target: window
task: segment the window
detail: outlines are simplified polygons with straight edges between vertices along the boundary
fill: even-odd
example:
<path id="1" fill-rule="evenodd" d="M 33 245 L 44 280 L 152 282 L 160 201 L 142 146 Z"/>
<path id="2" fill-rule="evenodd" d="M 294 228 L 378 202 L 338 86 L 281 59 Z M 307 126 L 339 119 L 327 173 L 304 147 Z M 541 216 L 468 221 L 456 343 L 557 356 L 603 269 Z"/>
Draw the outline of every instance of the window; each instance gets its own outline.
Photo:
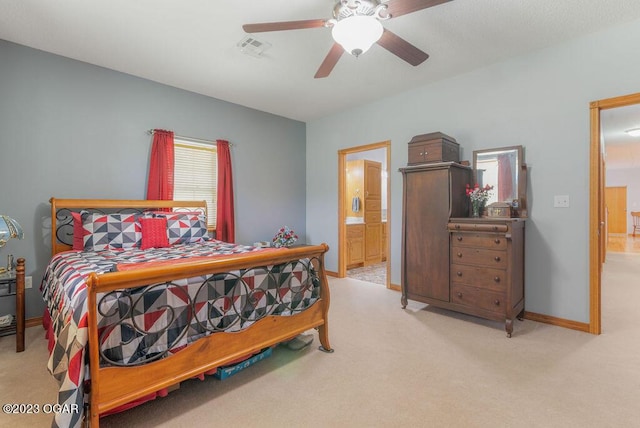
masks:
<path id="1" fill-rule="evenodd" d="M 207 225 L 210 230 L 214 230 L 216 225 L 217 181 L 217 154 L 215 145 L 184 140 L 175 138 L 174 143 L 174 200 L 205 200 L 207 204 Z"/>

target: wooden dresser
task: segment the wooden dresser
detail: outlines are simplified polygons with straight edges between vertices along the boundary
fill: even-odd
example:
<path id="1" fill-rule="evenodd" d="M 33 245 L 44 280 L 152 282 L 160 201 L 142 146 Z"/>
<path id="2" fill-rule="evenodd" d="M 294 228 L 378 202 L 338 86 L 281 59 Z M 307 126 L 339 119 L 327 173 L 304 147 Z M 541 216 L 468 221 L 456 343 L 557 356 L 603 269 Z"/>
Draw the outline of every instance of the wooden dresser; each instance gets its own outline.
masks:
<path id="1" fill-rule="evenodd" d="M 524 311 L 524 229 L 526 214 L 526 170 L 524 166 L 522 145 L 474 152 L 474 169 L 457 163 L 459 154 L 455 140 L 441 133 L 418 135 L 409 143 L 408 166 L 400 169 L 403 179 L 402 265 L 401 276 L 402 293 L 401 304 L 405 309 L 409 299 L 435 306 L 487 319 L 505 322 L 505 329 L 508 337 L 512 336 L 514 319 L 522 316 Z M 471 218 L 465 186 L 474 184 L 474 176 L 487 180 L 492 177 L 496 180 L 487 186 L 496 187 L 496 196 L 506 203 L 503 212 L 509 213 L 515 202 L 518 218 Z M 506 162 L 511 169 L 505 168 L 489 174 L 489 167 L 496 169 L 500 162 Z M 515 171 L 515 175 L 505 174 L 508 170 Z M 480 161 L 482 174 L 477 174 Z"/>
<path id="2" fill-rule="evenodd" d="M 399 169 L 403 176 L 402 264 L 401 278 L 402 292 L 401 303 L 405 308 L 409 299 L 440 306 L 447 305 L 450 300 L 450 285 L 449 272 L 450 256 L 449 251 L 450 239 L 447 227 L 450 217 L 468 215 L 468 199 L 465 193 L 465 185 L 471 181 L 471 168 L 452 162 L 440 162 Z"/>
<path id="3" fill-rule="evenodd" d="M 451 218 L 447 226 L 450 233 L 450 302 L 443 307 L 488 319 L 500 321 L 504 320 L 507 336 L 511 337 L 514 319 L 521 317 L 524 310 L 524 229 L 525 219 L 521 218 L 502 219 L 490 218 Z"/>

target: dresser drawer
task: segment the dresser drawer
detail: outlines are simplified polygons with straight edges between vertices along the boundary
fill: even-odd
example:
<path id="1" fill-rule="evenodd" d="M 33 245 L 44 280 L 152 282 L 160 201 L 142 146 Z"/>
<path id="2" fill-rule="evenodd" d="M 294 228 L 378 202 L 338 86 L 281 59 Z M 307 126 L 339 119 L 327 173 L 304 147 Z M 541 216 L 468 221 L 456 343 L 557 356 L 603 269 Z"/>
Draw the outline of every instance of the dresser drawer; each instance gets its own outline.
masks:
<path id="1" fill-rule="evenodd" d="M 365 206 L 364 219 L 365 223 L 381 223 L 381 201 L 378 199 L 365 199 Z"/>
<path id="2" fill-rule="evenodd" d="M 468 286 L 456 284 L 453 284 L 451 288 L 451 303 L 473 307 L 474 307 L 498 313 L 505 313 L 507 309 L 507 301 L 504 293 L 490 292 L 486 290 Z"/>
<path id="3" fill-rule="evenodd" d="M 468 233 L 452 232 L 452 245 L 461 246 L 466 246 L 479 247 L 496 250 L 507 250 L 507 241 L 504 235 L 480 233 Z"/>
<path id="4" fill-rule="evenodd" d="M 467 264 L 487 267 L 497 269 L 507 269 L 507 251 L 500 251 L 488 250 L 484 248 L 464 247 L 455 245 L 457 246 L 452 246 L 451 253 L 451 263 L 456 264 Z"/>
<path id="5" fill-rule="evenodd" d="M 507 278 L 505 270 L 471 266 L 453 263 L 451 266 L 450 278 L 452 283 L 464 284 L 498 292 L 506 291 L 507 285 Z"/>
<path id="6" fill-rule="evenodd" d="M 476 223 L 460 222 L 453 221 L 448 223 L 447 227 L 449 230 L 462 231 L 468 231 L 491 232 L 501 232 L 503 233 L 509 231 L 509 226 L 505 224 L 499 224 L 488 222 Z"/>
<path id="7" fill-rule="evenodd" d="M 346 235 L 347 239 L 352 238 L 364 238 L 365 225 L 363 224 L 356 224 L 354 225 L 347 225 L 346 230 Z"/>

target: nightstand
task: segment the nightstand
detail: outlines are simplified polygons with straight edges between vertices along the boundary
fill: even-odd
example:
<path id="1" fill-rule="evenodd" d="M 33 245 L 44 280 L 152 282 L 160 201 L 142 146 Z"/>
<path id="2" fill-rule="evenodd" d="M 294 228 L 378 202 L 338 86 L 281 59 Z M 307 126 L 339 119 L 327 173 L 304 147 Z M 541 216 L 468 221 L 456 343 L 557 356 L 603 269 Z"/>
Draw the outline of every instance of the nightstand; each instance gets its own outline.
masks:
<path id="1" fill-rule="evenodd" d="M 24 351 L 25 343 L 24 335 L 25 331 L 25 316 L 24 283 L 25 260 L 21 258 L 17 260 L 18 264 L 16 271 L 5 272 L 0 274 L 0 298 L 15 296 L 16 305 L 15 318 L 9 326 L 0 328 L 0 336 L 4 336 L 14 334 L 16 335 L 16 352 L 20 352 Z"/>

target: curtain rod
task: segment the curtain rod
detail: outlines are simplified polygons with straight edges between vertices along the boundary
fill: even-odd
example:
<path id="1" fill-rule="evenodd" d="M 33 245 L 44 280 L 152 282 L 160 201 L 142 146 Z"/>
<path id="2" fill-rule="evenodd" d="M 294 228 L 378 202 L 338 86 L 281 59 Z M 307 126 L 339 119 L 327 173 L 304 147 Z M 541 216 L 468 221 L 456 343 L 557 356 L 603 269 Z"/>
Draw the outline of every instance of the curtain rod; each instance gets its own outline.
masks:
<path id="1" fill-rule="evenodd" d="M 174 134 L 175 138 L 192 142 L 214 145 L 218 144 L 214 141 L 202 139 L 178 135 Z M 152 135 L 156 132 L 152 129 L 147 131 L 148 135 Z M 229 143 L 230 148 L 231 147 L 235 146 L 234 145 L 233 143 Z"/>

